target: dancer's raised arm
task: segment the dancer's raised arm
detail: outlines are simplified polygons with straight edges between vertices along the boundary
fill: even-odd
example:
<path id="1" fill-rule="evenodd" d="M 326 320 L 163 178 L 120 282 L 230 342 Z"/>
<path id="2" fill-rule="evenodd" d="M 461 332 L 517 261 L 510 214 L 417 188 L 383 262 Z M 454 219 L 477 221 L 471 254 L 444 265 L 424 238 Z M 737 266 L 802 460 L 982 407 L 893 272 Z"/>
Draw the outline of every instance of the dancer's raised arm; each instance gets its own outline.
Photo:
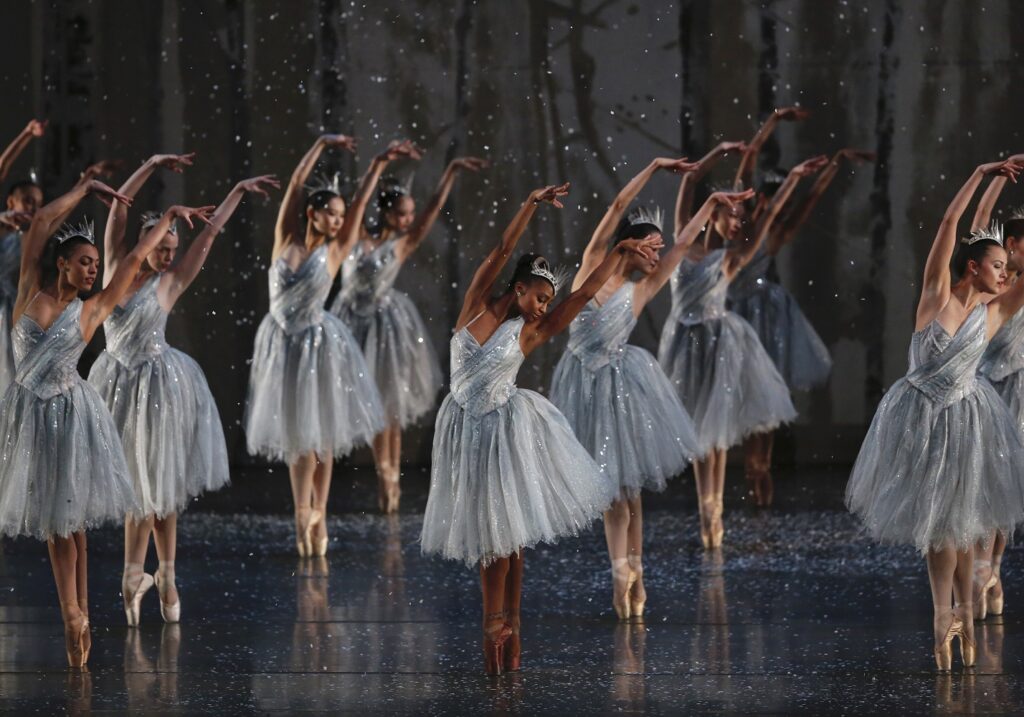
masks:
<path id="1" fill-rule="evenodd" d="M 609 244 L 615 234 L 617 227 L 629 205 L 658 170 L 665 170 L 682 173 L 688 173 L 697 169 L 697 164 L 687 162 L 685 158 L 674 159 L 670 158 L 656 158 L 624 186 L 608 208 L 604 216 L 594 231 L 582 257 L 580 266 L 573 280 L 572 289 L 577 290 L 603 261 L 608 253 Z"/>
<path id="2" fill-rule="evenodd" d="M 948 301 L 952 280 L 949 267 L 957 242 L 957 225 L 984 176 L 997 175 L 1015 181 L 1024 165 L 1012 158 L 982 165 L 977 167 L 952 200 L 943 217 L 929 253 L 924 270 L 921 293 L 916 314 L 916 328 L 920 330 L 935 318 Z"/>
<path id="3" fill-rule="evenodd" d="M 329 147 L 337 147 L 354 153 L 356 144 L 355 138 L 340 134 L 326 134 L 319 137 L 295 167 L 283 196 L 276 223 L 272 259 L 275 260 L 291 242 L 302 242 L 300 218 L 302 214 L 304 186 L 317 161 L 324 150 Z"/>
<path id="4" fill-rule="evenodd" d="M 6 148 L 0 156 L 0 182 L 6 180 L 13 164 L 34 138 L 43 137 L 48 121 L 31 120 L 26 126 Z"/>
<path id="5" fill-rule="evenodd" d="M 449 195 L 459 171 L 467 170 L 475 173 L 490 166 L 490 162 L 484 159 L 470 156 L 453 159 L 449 164 L 442 177 L 434 194 L 424 209 L 416 218 L 408 231 L 396 244 L 395 249 L 396 257 L 399 261 L 403 261 L 416 250 L 429 233 L 436 221 Z"/>
<path id="6" fill-rule="evenodd" d="M 991 220 L 992 211 L 1006 184 L 1007 176 L 994 176 L 979 202 L 971 226 L 972 230 L 988 228 Z M 1024 154 L 1017 154 L 1008 159 L 1024 165 Z"/>
<path id="7" fill-rule="evenodd" d="M 104 232 L 104 269 L 102 286 L 106 286 L 113 275 L 122 256 L 127 250 L 125 239 L 128 209 L 127 205 L 115 201 L 111 206 Z M 145 161 L 121 186 L 117 191 L 123 196 L 134 200 L 138 192 L 158 167 L 162 167 L 176 173 L 182 173 L 185 168 L 194 165 L 195 153 L 187 154 L 164 154 L 154 155 Z"/>
<path id="8" fill-rule="evenodd" d="M 766 244 L 766 250 L 769 254 L 774 255 L 793 240 L 800 229 L 806 222 L 816 205 L 836 176 L 842 161 L 847 160 L 856 165 L 865 162 L 874 162 L 876 155 L 872 152 L 847 148 L 837 152 L 819 175 L 813 186 L 798 206 L 785 214 L 783 220 L 775 222 Z"/>
<path id="9" fill-rule="evenodd" d="M 747 147 L 746 143 L 741 141 L 725 141 L 719 143 L 698 162 L 696 169 L 683 175 L 677 196 L 674 219 L 674 229 L 677 233 L 691 218 L 696 187 L 727 154 L 737 151 L 744 152 Z"/>
<path id="10" fill-rule="evenodd" d="M 760 152 L 764 144 L 774 132 L 780 121 L 801 121 L 809 117 L 809 111 L 794 106 L 774 110 L 751 140 L 747 145 L 740 163 L 734 182 L 734 187 L 738 188 L 751 186 L 751 182 Z"/>
<path id="11" fill-rule="evenodd" d="M 487 300 L 491 293 L 496 282 L 540 203 L 547 203 L 559 208 L 563 207 L 559 198 L 568 195 L 570 184 L 567 182 L 561 185 L 551 185 L 532 191 L 504 231 L 500 241 L 485 258 L 474 274 L 464 297 L 462 308 L 456 323 L 456 330 L 460 329 L 487 307 Z"/>
<path id="12" fill-rule="evenodd" d="M 629 239 L 618 242 L 582 284 L 563 301 L 534 324 L 526 324 L 520 336 L 520 343 L 524 354 L 528 354 L 548 340 L 566 329 L 572 321 L 613 275 L 621 272 L 629 254 L 635 253 L 649 260 L 662 240 L 661 236 L 642 239 Z"/>
<path id="13" fill-rule="evenodd" d="M 74 210 L 77 205 L 91 192 L 107 204 L 114 201 L 122 201 L 130 205 L 131 200 L 121 195 L 110 187 L 95 179 L 82 179 L 67 193 L 40 208 L 36 213 L 30 226 L 23 237 L 18 292 L 13 311 L 13 317 L 16 321 L 32 297 L 42 288 L 41 283 L 40 261 L 47 243 L 55 230 L 55 225 Z"/>
<path id="14" fill-rule="evenodd" d="M 280 182 L 272 175 L 263 175 L 241 181 L 232 189 L 209 219 L 207 224 L 198 236 L 194 239 L 178 264 L 166 273 L 170 278 L 166 299 L 166 306 L 171 307 L 198 275 L 208 257 L 214 241 L 238 207 L 243 196 L 247 193 L 255 193 L 269 200 L 268 189 L 280 189 Z"/>

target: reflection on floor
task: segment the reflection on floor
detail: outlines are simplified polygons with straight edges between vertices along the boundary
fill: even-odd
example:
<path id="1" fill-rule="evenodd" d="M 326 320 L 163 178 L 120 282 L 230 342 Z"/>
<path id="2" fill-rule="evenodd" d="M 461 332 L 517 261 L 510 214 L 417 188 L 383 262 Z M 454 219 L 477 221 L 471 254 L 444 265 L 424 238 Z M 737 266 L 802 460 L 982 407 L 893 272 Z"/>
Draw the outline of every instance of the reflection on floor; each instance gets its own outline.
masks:
<path id="1" fill-rule="evenodd" d="M 646 558 L 647 614 L 644 623 L 619 624 L 612 618 L 610 578 L 600 530 L 527 553 L 523 624 L 524 672 L 492 679 L 482 675 L 479 648 L 479 594 L 475 572 L 463 566 L 421 558 L 416 542 L 423 494 L 411 490 L 407 514 L 392 519 L 351 512 L 331 517 L 331 551 L 327 559 L 301 560 L 292 555 L 291 522 L 283 516 L 190 511 L 183 519 L 177 564 L 184 619 L 178 627 L 161 623 L 155 593 L 146 597 L 141 628 L 125 628 L 119 600 L 121 545 L 118 530 L 91 533 L 90 582 L 94 645 L 88 674 L 65 669 L 62 632 L 45 548 L 32 540 L 5 541 L 0 559 L 0 709 L 24 712 L 260 713 L 313 711 L 406 714 L 518 712 L 559 715 L 621 711 L 685 712 L 868 713 L 1016 711 L 1024 698 L 1024 634 L 1013 597 L 1024 590 L 1022 550 L 1012 548 L 1006 560 L 1007 614 L 977 626 L 979 660 L 974 672 L 935 675 L 932 663 L 930 602 L 924 564 L 912 550 L 871 547 L 840 507 L 841 479 L 807 475 L 780 482 L 778 510 L 756 512 L 743 507 L 739 486 L 732 493 L 725 548 L 711 555 L 700 550 L 686 481 L 652 504 L 646 522 L 649 548 Z"/>

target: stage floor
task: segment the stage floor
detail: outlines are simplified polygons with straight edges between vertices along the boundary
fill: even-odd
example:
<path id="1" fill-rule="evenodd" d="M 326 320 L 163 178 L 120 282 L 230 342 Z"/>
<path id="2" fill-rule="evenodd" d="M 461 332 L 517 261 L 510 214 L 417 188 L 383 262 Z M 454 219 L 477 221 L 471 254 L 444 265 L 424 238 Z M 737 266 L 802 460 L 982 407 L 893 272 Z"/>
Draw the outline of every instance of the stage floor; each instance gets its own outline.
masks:
<path id="1" fill-rule="evenodd" d="M 873 547 L 841 508 L 843 471 L 778 473 L 778 509 L 758 512 L 744 506 L 740 475 L 730 474 L 725 549 L 712 555 L 700 550 L 689 477 L 678 482 L 647 511 L 645 577 L 649 597 L 644 624 L 618 624 L 613 617 L 608 565 L 601 530 L 527 553 L 523 616 L 523 672 L 491 679 L 481 672 L 478 582 L 474 569 L 420 556 L 417 542 L 425 493 L 422 476 L 410 481 L 402 517 L 388 520 L 368 512 L 372 500 L 365 471 L 347 483 L 342 472 L 336 493 L 339 512 L 330 517 L 331 547 L 328 559 L 301 560 L 293 555 L 291 520 L 273 513 L 220 514 L 231 496 L 252 509 L 289 505 L 283 475 L 239 478 L 229 493 L 199 505 L 182 518 L 177 568 L 184 620 L 178 627 L 161 624 L 155 589 L 146 597 L 141 628 L 126 628 L 120 600 L 121 534 L 111 528 L 90 533 L 90 593 L 94 644 L 88 674 L 66 670 L 59 613 L 45 548 L 33 540 L 4 541 L 0 564 L 0 709 L 20 712 L 232 714 L 317 711 L 404 714 L 590 714 L 615 712 L 829 714 L 882 713 L 1019 712 L 1024 701 L 1024 630 L 1021 619 L 1023 550 L 1010 549 L 1005 575 L 1007 614 L 978 625 L 979 666 L 965 674 L 956 657 L 953 675 L 935 675 L 931 652 L 931 607 L 924 563 L 912 550 Z"/>

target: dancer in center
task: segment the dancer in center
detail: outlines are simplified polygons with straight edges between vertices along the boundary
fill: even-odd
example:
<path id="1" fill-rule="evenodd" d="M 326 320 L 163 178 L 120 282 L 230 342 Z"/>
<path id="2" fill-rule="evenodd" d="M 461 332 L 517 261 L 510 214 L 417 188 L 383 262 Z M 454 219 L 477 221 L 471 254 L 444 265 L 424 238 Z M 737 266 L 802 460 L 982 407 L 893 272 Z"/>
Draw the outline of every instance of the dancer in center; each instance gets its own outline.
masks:
<path id="1" fill-rule="evenodd" d="M 410 187 L 392 178 L 382 178 L 377 195 L 379 219 L 375 227 L 364 232 L 342 269 L 342 286 L 331 310 L 344 321 L 360 344 L 369 369 L 381 394 L 387 427 L 373 438 L 373 450 L 378 478 L 378 501 L 381 512 L 392 513 L 398 511 L 400 496 L 401 432 L 433 407 L 442 382 L 440 367 L 426 327 L 414 303 L 403 293 L 392 287 L 404 263 L 422 243 L 435 223 L 460 171 L 477 172 L 489 165 L 475 156 L 453 159 L 445 171 L 434 195 L 423 211 L 417 216 Z"/>
<path id="2" fill-rule="evenodd" d="M 385 166 L 395 158 L 419 155 L 411 142 L 393 142 L 385 152 L 374 158 L 351 204 L 347 209 L 336 182 L 315 188 L 302 203 L 303 187 L 324 149 L 331 147 L 354 150 L 354 139 L 343 135 L 324 135 L 316 141 L 292 173 L 279 211 L 269 273 L 271 310 L 261 323 L 256 335 L 244 424 L 250 453 L 288 462 L 295 512 L 296 547 L 300 556 L 325 556 L 329 540 L 325 523 L 333 459 L 372 439 L 385 425 L 380 398 L 358 344 L 343 322 L 323 308 L 331 283 L 356 242 L 369 198 Z M 300 214 L 307 220 L 302 232 Z"/>
<path id="3" fill-rule="evenodd" d="M 756 254 L 800 178 L 818 170 L 826 159 L 817 157 L 795 166 L 767 209 L 755 222 L 747 222 L 743 204 L 718 205 L 713 211 L 703 246 L 695 245 L 671 281 L 672 306 L 661 337 L 658 359 L 696 424 L 701 458 L 694 463 L 700 515 L 700 537 L 705 549 L 719 548 L 725 535 L 722 517 L 727 450 L 752 433 L 771 429 L 794 418 L 796 414 L 785 383 L 749 323 L 724 307 L 729 283 Z M 681 203 L 693 193 L 684 186 L 678 195 Z M 689 173 L 682 180 L 685 185 L 695 181 Z M 720 241 L 726 246 L 712 249 Z"/>
<path id="4" fill-rule="evenodd" d="M 555 369 L 550 400 L 562 411 L 574 432 L 618 490 L 618 496 L 603 517 L 613 581 L 613 606 L 620 620 L 643 616 L 646 599 L 643 577 L 643 535 L 641 490 L 664 490 L 667 479 L 680 474 L 699 453 L 694 425 L 657 361 L 646 350 L 626 343 L 644 307 L 663 288 L 718 204 L 730 205 L 753 196 L 751 192 L 740 194 L 714 194 L 685 227 L 678 227 L 674 245 L 662 258 L 650 261 L 631 254 L 619 273 L 611 278 L 571 324 L 568 346 Z M 607 211 L 588 244 L 572 287 L 579 288 L 615 244 L 623 240 L 651 238 L 662 243 L 662 212 L 639 208 L 622 219 L 629 205 L 658 169 L 684 173 L 697 167 L 682 160 L 658 158 L 625 185 Z"/>
<path id="5" fill-rule="evenodd" d="M 951 669 L 953 640 L 958 636 L 964 667 L 974 666 L 976 656 L 973 622 L 973 545 L 998 529 L 1007 534 L 1024 519 L 1024 441 L 1003 400 L 987 381 L 976 381 L 977 368 L 990 338 L 1024 305 L 1024 282 L 1018 281 L 1002 294 L 1007 258 L 999 232 L 977 231 L 957 245 L 957 223 L 985 175 L 1000 175 L 1015 180 L 1024 165 L 1011 159 L 978 166 L 945 211 L 926 263 L 910 349 L 908 374 L 890 387 L 878 407 L 855 464 L 846 491 L 847 507 L 862 520 L 871 536 L 881 542 L 913 545 L 926 557 L 933 602 L 934 657 L 939 671 Z M 958 279 L 951 278 L 950 261 Z"/>
<path id="6" fill-rule="evenodd" d="M 619 492 L 576 438 L 562 414 L 538 393 L 516 388 L 514 381 L 526 356 L 569 325 L 609 278 L 621 271 L 631 252 L 651 261 L 655 241 L 631 239 L 619 243 L 580 287 L 548 313 L 548 308 L 564 278 L 541 257 L 529 254 L 520 259 L 506 290 L 494 297 L 492 289 L 537 207 L 542 202 L 559 207 L 569 188 L 567 184 L 535 190 L 516 214 L 497 245 L 478 268 L 468 288 L 451 343 L 451 392 L 444 400 L 436 419 L 429 495 L 421 538 L 423 552 L 479 565 L 483 596 L 483 647 L 486 672 L 493 674 L 520 669 L 519 617 L 524 548 L 577 533 L 604 511 Z"/>

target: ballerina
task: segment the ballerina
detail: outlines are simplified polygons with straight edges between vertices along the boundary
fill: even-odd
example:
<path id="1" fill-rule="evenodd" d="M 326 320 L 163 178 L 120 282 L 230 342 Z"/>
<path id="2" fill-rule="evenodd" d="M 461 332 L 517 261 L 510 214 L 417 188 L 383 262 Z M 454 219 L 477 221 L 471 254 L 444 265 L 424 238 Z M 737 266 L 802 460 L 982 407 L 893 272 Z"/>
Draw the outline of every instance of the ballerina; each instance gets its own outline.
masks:
<path id="1" fill-rule="evenodd" d="M 979 376 L 989 381 L 1007 404 L 1018 431 L 1024 435 L 1024 312 L 1016 312 L 991 339 L 979 365 Z M 1004 607 L 1004 593 L 1001 578 L 1001 564 L 1008 538 L 1003 532 L 994 531 L 974 546 L 973 591 L 974 619 L 984 620 L 988 614 L 1002 615 Z M 1004 291 L 1017 282 L 1024 265 L 1024 209 L 1017 209 L 1002 226 L 1003 245 L 1007 255 L 1006 269 L 1008 277 L 1003 286 Z M 1007 181 L 1005 176 L 994 176 L 978 204 L 972 226 L 975 230 L 988 228 L 992 211 Z M 1018 155 L 1010 158 L 1016 161 L 1024 161 L 1024 155 Z"/>
<path id="2" fill-rule="evenodd" d="M 187 355 L 166 345 L 165 332 L 169 313 L 200 272 L 215 239 L 248 191 L 268 197 L 266 188 L 279 186 L 272 177 L 262 176 L 237 183 L 177 264 L 172 267 L 179 243 L 175 225 L 171 224 L 132 282 L 128 293 L 104 324 L 107 347 L 94 364 L 88 378 L 107 405 L 120 432 L 142 517 L 127 516 L 125 524 L 125 559 L 121 588 L 128 626 L 138 626 L 142 597 L 155 583 L 160 597 L 161 616 L 167 623 L 179 622 L 181 605 L 175 582 L 177 518 L 189 501 L 204 492 L 219 489 L 229 482 L 228 456 L 219 414 L 201 367 Z M 105 283 L 109 283 L 128 247 L 124 241 L 126 209 L 117 203 L 111 209 L 105 233 Z M 156 155 L 141 166 L 118 191 L 132 199 L 157 166 L 177 171 L 192 164 L 193 155 Z M 160 563 L 155 578 L 143 571 L 151 534 Z M 138 236 L 143 237 L 159 223 L 160 215 L 145 215 Z"/>
<path id="3" fill-rule="evenodd" d="M 838 151 L 818 175 L 814 184 L 801 203 L 788 212 L 775 223 L 762 248 L 739 273 L 730 286 L 728 296 L 733 310 L 751 324 L 765 349 L 791 391 L 806 391 L 827 382 L 832 365 L 829 351 L 791 294 L 773 279 L 775 258 L 781 249 L 791 243 L 838 172 L 841 163 L 847 161 L 856 164 L 874 160 L 874 153 L 849 148 Z M 748 437 L 744 444 L 746 479 L 750 488 L 750 493 L 758 507 L 769 507 L 773 499 L 773 483 L 771 469 L 774 432 L 759 432 Z M 774 172 L 762 185 L 754 215 L 759 216 L 785 177 Z"/>
<path id="4" fill-rule="evenodd" d="M 417 216 L 410 188 L 392 178 L 382 178 L 378 192 L 379 222 L 373 229 L 365 232 L 342 268 L 342 287 L 330 310 L 345 322 L 359 343 L 372 376 L 381 394 L 387 426 L 374 437 L 372 447 L 378 478 L 379 508 L 389 514 L 398 510 L 400 497 L 401 431 L 413 424 L 433 407 L 442 383 L 440 367 L 426 327 L 413 302 L 393 285 L 404 263 L 421 244 L 435 223 L 460 171 L 477 172 L 489 165 L 486 161 L 475 157 L 453 159 L 445 171 L 434 195 L 423 211 Z"/>
<path id="5" fill-rule="evenodd" d="M 706 550 L 720 547 L 724 534 L 722 514 L 727 449 L 754 432 L 766 430 L 792 420 L 796 415 L 787 388 L 749 324 L 724 306 L 729 283 L 754 256 L 801 177 L 819 170 L 826 159 L 818 156 L 795 166 L 772 203 L 751 229 L 744 224 L 745 210 L 742 204 L 716 206 L 705 236 L 705 246 L 691 248 L 691 256 L 679 266 L 672 283 L 672 307 L 660 340 L 658 359 L 696 425 L 700 458 L 694 464 L 700 514 L 700 536 Z M 709 249 L 719 237 L 725 239 L 729 248 Z M 686 174 L 682 182 L 693 181 Z M 689 194 L 681 189 L 680 197 Z"/>
<path id="6" fill-rule="evenodd" d="M 612 277 L 571 324 L 568 347 L 555 368 L 550 400 L 564 415 L 580 441 L 617 488 L 618 495 L 603 517 L 613 581 L 613 607 L 621 620 L 643 616 L 646 599 L 643 577 L 643 538 L 641 490 L 663 491 L 668 479 L 682 472 L 697 454 L 697 441 L 693 423 L 657 362 L 646 350 L 625 343 L 645 305 L 661 290 L 710 216 L 711 209 L 731 195 L 716 194 L 676 236 L 674 245 L 660 260 L 656 255 L 649 261 L 631 253 L 619 274 Z M 697 167 L 682 160 L 656 159 L 621 190 L 593 234 L 573 283 L 574 289 L 582 284 L 618 240 L 651 238 L 662 244 L 661 212 L 640 208 L 622 219 L 626 209 L 658 169 L 685 172 Z M 737 201 L 753 194 L 733 195 Z M 631 280 L 635 273 L 643 274 L 639 280 Z"/>
<path id="7" fill-rule="evenodd" d="M 82 302 L 77 295 L 92 288 L 100 263 L 90 224 L 65 228 L 51 239 L 54 230 L 87 194 L 128 204 L 131 200 L 102 183 L 86 177 L 65 195 L 39 209 L 25 237 L 17 297 L 14 308 L 14 343 L 18 367 L 15 379 L 0 400 L 0 436 L 4 458 L 0 463 L 0 532 L 11 536 L 26 535 L 47 541 L 65 629 L 67 657 L 71 667 L 85 666 L 91 646 L 88 619 L 86 529 L 139 512 L 116 426 L 99 396 L 77 373 L 77 362 L 86 344 L 124 295 L 143 260 L 161 238 L 155 233 L 148 234 L 125 259 L 106 288 Z M 173 206 L 166 216 L 204 219 L 200 210 Z"/>
<path id="8" fill-rule="evenodd" d="M 333 459 L 368 441 L 385 426 L 379 394 L 356 341 L 344 323 L 323 308 L 332 282 L 356 241 L 370 195 L 386 164 L 399 157 L 419 156 L 411 142 L 393 142 L 385 152 L 375 157 L 348 210 L 335 183 L 312 190 L 303 207 L 302 188 L 324 148 L 333 147 L 354 151 L 355 140 L 343 135 L 321 135 L 296 167 L 287 186 L 278 215 L 270 271 L 270 310 L 257 331 L 244 421 L 249 453 L 288 462 L 295 512 L 297 550 L 300 556 L 325 556 L 329 541 L 325 522 Z M 300 231 L 300 210 L 306 218 L 305 232 Z"/>
<path id="9" fill-rule="evenodd" d="M 964 667 L 974 665 L 976 656 L 972 615 L 973 545 L 997 530 L 1009 532 L 1024 519 L 1024 478 L 1018 469 L 1024 456 L 1024 441 L 1003 400 L 987 381 L 976 381 L 977 368 L 989 339 L 1024 305 L 1024 282 L 1019 281 L 1000 295 L 1000 285 L 1005 282 L 1007 257 L 998 232 L 977 231 L 957 246 L 957 223 L 984 176 L 999 175 L 1015 180 L 1024 165 L 1012 159 L 978 166 L 948 206 L 927 259 L 911 344 L 909 373 L 890 388 L 879 405 L 854 466 L 846 490 L 846 503 L 876 541 L 914 545 L 926 557 L 933 602 L 934 657 L 939 671 L 951 669 L 953 639 L 958 636 Z M 950 260 L 959 279 L 951 282 Z M 950 604 L 955 592 L 959 603 Z"/>
<path id="10" fill-rule="evenodd" d="M 569 184 L 534 190 L 505 230 L 501 240 L 477 270 L 466 293 L 451 343 L 452 388 L 438 412 L 434 436 L 430 491 L 421 533 L 422 552 L 479 565 L 483 596 L 483 641 L 485 668 L 491 675 L 520 669 L 520 606 L 524 548 L 577 533 L 609 506 L 618 491 L 575 437 L 563 415 L 538 393 L 516 388 L 514 380 L 526 355 L 567 327 L 609 278 L 622 268 L 630 251 L 651 260 L 654 242 L 631 239 L 619 243 L 578 289 L 548 313 L 548 308 L 564 278 L 541 257 L 529 253 L 520 259 L 507 288 L 495 298 L 491 290 L 540 202 L 559 207 Z"/>

